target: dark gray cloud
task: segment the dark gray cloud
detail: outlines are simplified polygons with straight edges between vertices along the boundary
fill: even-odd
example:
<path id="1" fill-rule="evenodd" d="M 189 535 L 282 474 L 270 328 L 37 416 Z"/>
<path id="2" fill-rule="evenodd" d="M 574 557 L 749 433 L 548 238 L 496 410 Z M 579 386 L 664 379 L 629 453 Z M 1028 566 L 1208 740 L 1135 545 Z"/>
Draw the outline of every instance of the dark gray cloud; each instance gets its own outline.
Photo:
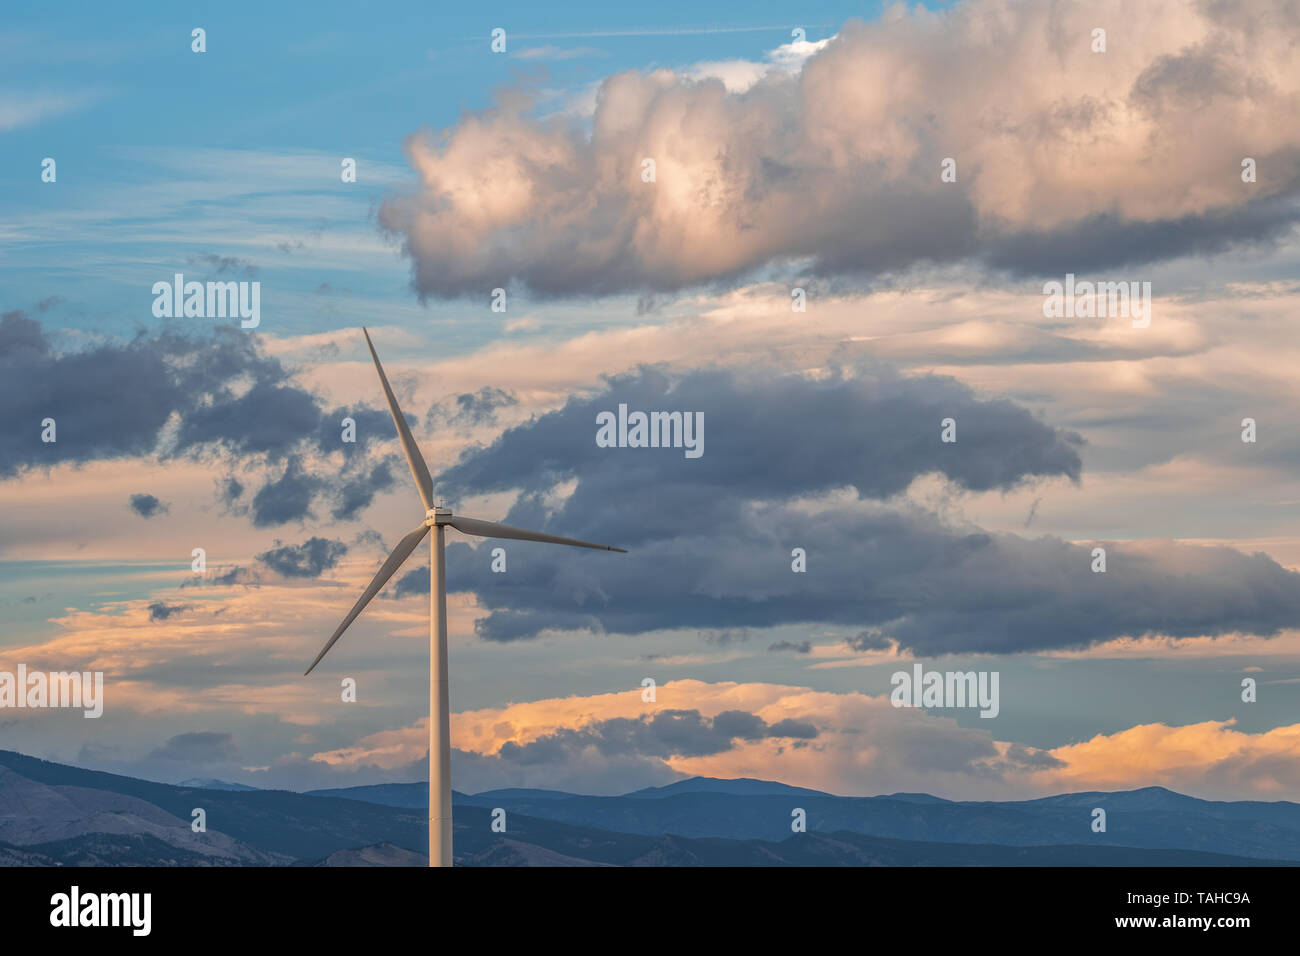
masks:
<path id="1" fill-rule="evenodd" d="M 191 409 L 185 416 L 178 434 L 179 446 L 187 448 L 219 443 L 240 454 L 267 453 L 274 457 L 282 456 L 316 431 L 321 421 L 321 410 L 314 396 L 292 385 L 281 382 L 258 382 L 241 396 L 225 395 L 219 403 Z"/>
<path id="2" fill-rule="evenodd" d="M 152 451 L 171 410 L 192 407 L 193 401 L 166 363 L 171 351 L 170 343 L 155 339 L 151 346 L 101 346 L 76 354 L 54 355 L 38 323 L 20 313 L 7 313 L 0 321 L 0 406 L 6 408 L 15 426 L 0 433 L 0 477 L 11 477 L 24 467 L 100 458 L 143 455 Z M 55 420 L 57 441 L 41 442 L 42 420 Z M 114 401 L 104 401 L 105 395 L 114 395 Z"/>
<path id="3" fill-rule="evenodd" d="M 0 435 L 0 479 L 14 477 L 24 470 L 70 462 L 145 456 L 236 459 L 270 466 L 277 474 L 263 483 L 246 507 L 258 527 L 307 518 L 313 496 L 329 492 L 342 516 L 353 517 L 392 481 L 386 465 L 377 466 L 366 454 L 375 443 L 395 438 L 388 413 L 362 407 L 325 409 L 314 394 L 296 385 L 282 363 L 260 351 L 256 338 L 236 328 L 218 326 L 205 338 L 185 336 L 172 326 L 154 334 L 141 333 L 127 342 L 100 344 L 78 352 L 54 351 L 39 322 L 16 310 L 0 317 L 0 402 L 16 425 Z M 305 452 L 343 453 L 343 464 L 316 476 L 304 467 Z M 218 488 L 218 500 L 233 509 L 245 493 L 244 483 L 230 475 Z M 341 420 L 350 415 L 357 423 L 356 443 L 342 442 Z M 142 515 L 162 513 L 163 505 L 149 512 L 152 495 L 136 495 L 132 505 Z M 55 420 L 56 442 L 42 442 L 42 420 Z M 163 430 L 175 418 L 177 426 Z"/>
<path id="4" fill-rule="evenodd" d="M 218 496 L 220 501 L 227 506 L 232 506 L 239 500 L 243 493 L 244 487 L 242 483 L 232 476 L 227 476 L 220 484 Z"/>
<path id="5" fill-rule="evenodd" d="M 202 576 L 189 576 L 181 580 L 179 587 L 183 588 L 209 585 L 220 586 L 232 586 L 236 585 L 253 586 L 259 584 L 259 577 L 256 572 L 241 566 L 235 566 L 222 571 L 210 571 Z"/>
<path id="6" fill-rule="evenodd" d="M 304 472 L 298 458 L 292 458 L 280 478 L 268 482 L 256 493 L 252 500 L 253 524 L 258 527 L 274 526 L 309 517 L 312 497 L 321 484 L 319 479 Z"/>
<path id="7" fill-rule="evenodd" d="M 199 763 L 212 763 L 232 759 L 237 756 L 238 750 L 232 734 L 223 732 L 193 732 L 176 735 L 168 739 L 164 745 L 155 749 L 149 754 L 149 758 Z"/>
<path id="8" fill-rule="evenodd" d="M 722 647 L 748 641 L 750 635 L 748 630 L 744 628 L 720 628 L 702 631 L 698 634 L 705 642 Z"/>
<path id="9" fill-rule="evenodd" d="M 875 650 L 883 650 L 888 648 L 892 645 L 887 636 L 878 629 L 863 630 L 856 635 L 847 639 L 846 643 L 853 649 L 860 652 Z"/>
<path id="10" fill-rule="evenodd" d="M 148 606 L 149 618 L 150 622 L 164 621 L 191 608 L 191 606 L 179 604 L 169 605 L 161 601 L 155 601 Z"/>
<path id="11" fill-rule="evenodd" d="M 258 270 L 253 264 L 246 260 L 232 256 L 226 256 L 208 253 L 189 257 L 187 262 L 192 265 L 203 266 L 217 274 L 234 273 L 242 274 L 250 277 L 256 275 Z"/>
<path id="12" fill-rule="evenodd" d="M 334 567 L 349 548 L 344 542 L 314 536 L 298 545 L 282 545 L 277 539 L 276 547 L 257 555 L 257 559 L 279 574 L 288 577 L 317 578 L 326 570 Z"/>
<path id="13" fill-rule="evenodd" d="M 11 354 L 33 353 L 37 355 L 44 355 L 50 350 L 38 321 L 29 318 L 20 309 L 4 313 L 0 318 L 0 356 L 7 356 Z"/>
<path id="14" fill-rule="evenodd" d="M 979 255 L 987 265 L 1015 276 L 1058 276 L 1070 272 L 1087 272 L 1153 263 L 1184 256 L 1210 255 L 1231 249 L 1254 246 L 1269 247 L 1290 236 L 1300 219 L 1300 202 L 1271 197 L 1246 203 L 1239 207 L 1186 215 L 1167 220 L 1133 221 L 1111 213 L 1098 214 L 1061 230 L 1024 230 L 989 243 Z"/>
<path id="15" fill-rule="evenodd" d="M 809 654 L 811 650 L 811 642 L 807 640 L 799 642 L 793 642 L 784 640 L 772 643 L 767 650 L 774 652 L 779 651 L 790 651 L 800 654 Z"/>
<path id="16" fill-rule="evenodd" d="M 23 468 L 63 462 L 148 455 L 158 448 L 162 427 L 174 413 L 182 419 L 178 435 L 168 454 L 197 453 L 205 443 L 222 443 L 238 450 L 285 451 L 303 438 L 297 410 L 312 403 L 311 395 L 287 385 L 288 374 L 277 361 L 259 354 L 253 338 L 233 328 L 217 327 L 208 339 L 192 339 L 168 329 L 151 336 L 142 333 L 126 343 L 98 345 L 80 352 L 58 353 L 52 349 L 39 323 L 16 311 L 0 318 L 0 399 L 18 421 L 33 422 L 33 433 L 15 427 L 0 437 L 0 477 L 10 477 Z M 41 443 L 39 422 L 48 416 L 57 422 L 57 442 Z M 235 385 L 244 379 L 252 382 L 252 393 L 265 403 L 235 395 Z M 264 402 L 284 400 L 293 406 L 285 428 L 278 408 Z M 319 413 L 310 423 L 314 432 Z"/>
<path id="17" fill-rule="evenodd" d="M 664 710 L 652 715 L 644 715 L 638 718 L 615 718 L 596 722 L 578 729 L 565 728 L 522 745 L 511 742 L 502 745 L 496 756 L 503 760 L 522 765 L 538 763 L 564 763 L 574 752 L 592 748 L 604 758 L 617 758 L 632 756 L 657 758 L 707 756 L 731 750 L 737 740 L 752 741 L 768 738 L 816 739 L 819 730 L 809 721 L 786 719 L 770 725 L 763 718 L 745 711 L 725 711 L 712 718 L 704 717 L 696 710 Z"/>
<path id="18" fill-rule="evenodd" d="M 393 598 L 402 598 L 411 594 L 428 593 L 430 585 L 430 568 L 426 565 L 408 571 L 395 578 L 386 590 L 386 594 Z"/>
<path id="19" fill-rule="evenodd" d="M 376 464 L 370 471 L 354 479 L 346 481 L 339 490 L 339 499 L 331 513 L 334 518 L 342 520 L 352 519 L 362 510 L 370 504 L 377 493 L 391 487 L 395 483 L 390 461 L 386 460 Z"/>
<path id="20" fill-rule="evenodd" d="M 785 738 L 799 740 L 815 739 L 818 735 L 817 727 L 809 721 L 800 720 L 792 718 L 786 718 L 771 724 L 767 726 L 764 736 L 771 738 Z"/>
<path id="21" fill-rule="evenodd" d="M 129 507 L 143 518 L 150 518 L 154 516 L 168 513 L 170 507 L 154 495 L 141 493 L 136 493 L 129 496 Z"/>
<path id="22" fill-rule="evenodd" d="M 316 432 L 318 448 L 324 452 L 341 451 L 350 458 L 376 443 L 392 440 L 396 434 L 391 416 L 386 410 L 357 407 L 338 407 L 321 416 Z M 344 418 L 351 418 L 355 424 L 355 442 L 343 442 L 343 423 Z M 419 424 L 411 415 L 405 414 L 408 424 L 414 429 Z"/>
<path id="23" fill-rule="evenodd" d="M 430 408 L 425 420 L 431 425 L 446 424 L 458 427 L 467 427 L 494 424 L 500 409 L 516 405 L 518 401 L 514 395 L 502 389 L 484 385 L 478 392 L 463 393 L 437 404 Z"/>
<path id="24" fill-rule="evenodd" d="M 938 471 L 959 488 L 1008 488 L 1035 476 L 1079 477 L 1078 437 L 1058 431 L 1008 401 L 982 399 L 949 378 L 904 379 L 884 372 L 836 373 L 816 381 L 759 373 L 697 372 L 676 381 L 646 370 L 616 379 L 599 395 L 572 400 L 562 409 L 504 433 L 495 444 L 473 451 L 437 481 L 440 490 L 521 491 L 506 522 L 631 548 L 630 555 L 613 555 L 510 542 L 510 574 L 494 576 L 461 539 L 449 544 L 448 583 L 452 590 L 473 591 L 488 614 L 476 624 L 481 636 L 500 641 L 531 637 L 549 629 L 585 629 L 630 634 L 680 627 L 714 633 L 777 625 L 831 625 L 858 630 L 850 645 L 864 651 L 898 644 L 919 654 L 1028 651 L 1081 647 L 1121 636 L 1271 634 L 1300 624 L 1300 576 L 1263 555 L 1169 543 L 1106 542 L 1108 570 L 1093 574 L 1091 547 L 1051 538 L 1025 538 L 954 524 L 912 505 L 880 504 L 920 475 Z M 594 445 L 595 413 L 622 400 L 634 408 L 703 410 L 707 446 L 703 458 L 686 461 L 677 449 L 602 449 Z M 795 501 L 846 487 L 856 489 L 858 501 L 823 500 L 811 509 Z M 546 496 L 563 479 L 577 482 L 572 494 L 557 507 Z M 939 418 L 957 419 L 958 442 L 939 441 Z M 793 573 L 791 551 L 806 550 L 807 572 Z M 428 586 L 412 571 L 411 586 Z"/>
<path id="25" fill-rule="evenodd" d="M 1055 769 L 1066 766 L 1066 762 L 1056 757 L 1048 751 L 1036 748 L 1028 747 L 1019 743 L 1012 743 L 1004 756 L 1004 760 L 1018 769 L 1037 770 Z"/>
<path id="26" fill-rule="evenodd" d="M 562 479 L 579 478 L 578 487 L 565 508 L 571 536 L 600 531 L 615 544 L 634 545 L 650 538 L 733 521 L 742 502 L 755 499 L 792 498 L 851 486 L 863 498 L 883 498 L 904 491 L 917 476 L 938 471 L 960 487 L 980 491 L 1010 487 L 1036 476 L 1064 476 L 1076 481 L 1081 471 L 1078 435 L 1052 428 L 1009 400 L 982 398 L 956 379 L 938 376 L 903 377 L 884 367 L 835 370 L 820 380 L 766 370 L 703 369 L 675 377 L 650 367 L 610 378 L 600 394 L 572 398 L 563 408 L 507 431 L 489 447 L 474 450 L 438 478 L 437 488 L 450 497 L 516 489 L 539 493 Z M 701 458 L 686 460 L 682 449 L 601 448 L 595 444 L 597 413 L 616 410 L 621 402 L 631 410 L 677 410 L 703 413 L 705 450 Z M 941 420 L 951 417 L 957 421 L 957 443 L 941 442 Z"/>
<path id="27" fill-rule="evenodd" d="M 920 655 L 966 652 L 1006 653 L 1082 647 L 1112 638 L 1158 634 L 1187 637 L 1241 632 L 1266 635 L 1300 625 L 1300 576 L 1262 554 L 1166 543 L 1155 547 L 1107 542 L 1108 572 L 1092 573 L 1091 548 L 1051 538 L 1030 539 L 951 526 L 926 513 L 840 507 L 810 515 L 780 502 L 737 508 L 734 524 L 701 526 L 693 533 L 642 542 L 630 555 L 572 554 L 551 548 L 543 555 L 514 546 L 509 580 L 492 581 L 459 541 L 449 547 L 448 580 L 452 590 L 472 590 L 489 614 L 476 625 L 481 635 L 498 641 L 530 637 L 549 629 L 588 629 L 633 634 L 668 628 L 725 628 L 815 624 L 873 628 L 880 632 L 850 642 L 862 650 L 888 645 L 891 640 Z M 793 544 L 808 549 L 811 570 L 792 574 L 788 555 Z"/>
<path id="28" fill-rule="evenodd" d="M 353 545 L 369 548 L 375 548 L 387 553 L 388 549 L 385 544 L 383 536 L 376 530 L 372 528 L 368 528 L 358 532 L 354 538 Z"/>

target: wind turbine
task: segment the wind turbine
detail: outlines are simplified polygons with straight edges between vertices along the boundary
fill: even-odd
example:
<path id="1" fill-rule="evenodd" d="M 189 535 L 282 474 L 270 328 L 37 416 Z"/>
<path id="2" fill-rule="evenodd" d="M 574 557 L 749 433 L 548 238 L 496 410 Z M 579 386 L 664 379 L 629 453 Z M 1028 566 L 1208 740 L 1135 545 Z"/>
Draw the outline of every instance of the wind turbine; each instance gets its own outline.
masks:
<path id="1" fill-rule="evenodd" d="M 304 674 L 308 676 L 354 620 L 406 560 L 432 528 L 430 580 L 430 696 L 429 733 L 429 866 L 452 866 L 452 802 L 451 795 L 445 563 L 445 527 L 450 527 L 469 535 L 550 543 L 626 553 L 624 549 L 562 537 L 453 514 L 451 510 L 434 505 L 430 472 L 402 414 L 367 331 L 362 328 L 417 489 L 426 511 L 422 525 L 408 533 L 398 544 Z"/>

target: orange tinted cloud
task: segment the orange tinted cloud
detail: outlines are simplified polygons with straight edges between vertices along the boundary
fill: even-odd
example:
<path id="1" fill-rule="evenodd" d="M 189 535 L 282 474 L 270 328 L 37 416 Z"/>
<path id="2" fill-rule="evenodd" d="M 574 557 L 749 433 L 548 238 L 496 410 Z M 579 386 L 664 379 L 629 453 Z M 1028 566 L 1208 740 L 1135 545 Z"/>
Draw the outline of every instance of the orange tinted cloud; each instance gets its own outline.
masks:
<path id="1" fill-rule="evenodd" d="M 1053 749 L 1052 754 L 1062 760 L 1066 766 L 1048 773 L 1045 782 L 1057 789 L 1117 789 L 1157 785 L 1200 795 L 1236 795 L 1267 799 L 1296 799 L 1300 794 L 1300 724 L 1279 727 L 1258 734 L 1234 730 L 1235 718 L 1173 727 L 1163 724 L 1140 725 L 1109 735 L 1098 735 L 1088 741 Z"/>
<path id="2" fill-rule="evenodd" d="M 1212 721 L 1180 727 L 1145 725 L 1046 751 L 1000 740 L 983 727 L 961 728 L 953 718 L 890 705 L 886 696 L 822 692 L 786 685 L 717 683 L 683 680 L 660 685 L 655 703 L 643 702 L 639 688 L 617 693 L 547 699 L 452 715 L 452 746 L 465 752 L 493 758 L 505 744 L 526 745 L 562 731 L 593 727 L 612 718 L 648 718 L 662 710 L 697 710 L 707 718 L 732 709 L 753 713 L 771 725 L 785 719 L 809 722 L 819 730 L 815 738 L 800 741 L 782 737 L 734 741 L 729 750 L 701 756 L 669 755 L 661 765 L 679 774 L 728 778 L 755 777 L 847 795 L 869 795 L 902 791 L 923 791 L 955 799 L 1003 799 L 1091 789 L 1116 790 L 1161 785 L 1200 797 L 1232 799 L 1294 799 L 1300 796 L 1300 723 L 1252 735 L 1232 729 L 1233 721 Z M 424 758 L 428 736 L 423 720 L 415 726 L 369 735 L 350 748 L 315 754 L 312 759 L 340 767 L 373 765 L 395 768 Z M 540 782 L 581 791 L 592 753 L 576 756 L 566 783 L 563 766 L 545 766 L 545 777 L 528 777 L 529 768 L 506 768 L 486 781 L 493 785 L 535 785 Z M 457 786 L 472 791 L 479 780 L 472 776 Z"/>

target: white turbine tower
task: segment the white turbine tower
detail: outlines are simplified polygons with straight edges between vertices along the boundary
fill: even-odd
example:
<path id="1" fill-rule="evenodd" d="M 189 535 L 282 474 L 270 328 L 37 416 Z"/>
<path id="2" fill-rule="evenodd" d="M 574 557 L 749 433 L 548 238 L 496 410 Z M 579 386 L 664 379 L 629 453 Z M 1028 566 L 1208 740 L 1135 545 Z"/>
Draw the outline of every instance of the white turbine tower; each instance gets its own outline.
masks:
<path id="1" fill-rule="evenodd" d="M 426 512 L 423 523 L 401 540 L 305 673 L 309 674 L 432 528 L 431 550 L 429 772 L 429 866 L 450 866 L 452 862 L 452 823 L 447 646 L 445 555 L 445 528 L 449 526 L 466 534 L 485 537 L 535 541 L 626 553 L 624 549 L 541 533 L 453 514 L 451 510 L 433 504 L 431 475 L 398 405 L 366 329 L 363 330 L 406 457 Z"/>

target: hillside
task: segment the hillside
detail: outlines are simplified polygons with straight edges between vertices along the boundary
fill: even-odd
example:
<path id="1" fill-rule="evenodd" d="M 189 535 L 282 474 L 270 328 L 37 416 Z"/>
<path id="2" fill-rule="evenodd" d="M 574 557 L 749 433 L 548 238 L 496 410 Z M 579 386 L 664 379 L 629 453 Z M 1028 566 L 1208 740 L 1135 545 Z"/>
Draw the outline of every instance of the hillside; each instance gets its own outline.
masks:
<path id="1" fill-rule="evenodd" d="M 1077 793 L 1019 802 L 956 802 L 921 794 L 844 797 L 767 781 L 694 778 L 621 796 L 593 796 L 524 788 L 455 795 L 454 855 L 459 866 L 1183 866 L 1293 865 L 1300 862 L 1300 806 L 1288 802 L 1207 802 L 1159 788 L 1111 793 Z M 0 866 L 278 866 L 421 866 L 426 862 L 425 783 L 391 784 L 304 793 L 168 785 L 54 763 L 0 750 Z M 1090 810 L 1098 805 L 1108 809 L 1108 833 L 1091 833 Z M 806 811 L 808 833 L 793 834 L 789 825 L 794 807 Z M 189 824 L 195 807 L 206 812 L 207 831 L 195 834 Z M 506 810 L 506 833 L 492 832 L 491 820 L 495 808 Z"/>

